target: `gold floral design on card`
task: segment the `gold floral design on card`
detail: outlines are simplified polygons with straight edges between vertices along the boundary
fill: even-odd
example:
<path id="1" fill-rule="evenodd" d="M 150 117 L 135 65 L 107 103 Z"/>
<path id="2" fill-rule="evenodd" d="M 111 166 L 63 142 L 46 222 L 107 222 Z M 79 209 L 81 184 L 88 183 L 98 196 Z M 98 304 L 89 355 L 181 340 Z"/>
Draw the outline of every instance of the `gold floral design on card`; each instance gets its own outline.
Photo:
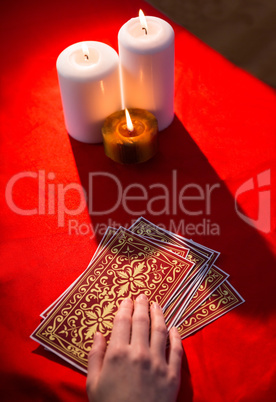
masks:
<path id="1" fill-rule="evenodd" d="M 182 338 L 183 339 L 215 320 L 221 316 L 244 302 L 244 300 L 238 293 L 231 285 L 227 280 L 222 285 L 217 288 L 215 292 L 190 315 L 179 327 L 179 332 Z"/>
<path id="2" fill-rule="evenodd" d="M 102 332 L 108 342 L 112 328 L 115 315 L 120 303 L 125 297 L 136 298 L 138 294 L 145 293 L 150 301 L 156 301 L 163 307 L 178 288 L 182 286 L 193 266 L 189 261 L 169 251 L 159 247 L 121 227 L 114 236 L 81 277 L 36 330 L 32 337 L 78 367 L 85 371 L 87 366 L 87 356 L 93 342 L 93 337 L 96 331 Z"/>

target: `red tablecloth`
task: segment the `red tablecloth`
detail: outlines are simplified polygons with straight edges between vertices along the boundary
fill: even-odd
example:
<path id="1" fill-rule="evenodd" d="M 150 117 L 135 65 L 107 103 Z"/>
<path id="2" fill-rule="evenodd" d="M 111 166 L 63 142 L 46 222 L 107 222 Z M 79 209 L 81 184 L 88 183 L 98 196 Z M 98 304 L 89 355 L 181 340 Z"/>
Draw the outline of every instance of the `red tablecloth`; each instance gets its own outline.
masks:
<path id="1" fill-rule="evenodd" d="M 146 164 L 131 166 L 118 165 L 106 158 L 102 146 L 81 144 L 69 138 L 65 130 L 55 66 L 57 56 L 68 45 L 83 40 L 99 40 L 117 49 L 117 33 L 122 24 L 137 14 L 140 7 L 148 15 L 161 15 L 142 1 L 88 1 L 74 2 L 69 0 L 30 2 L 7 2 L 1 15 L 1 75 L 2 81 L 1 126 L 1 285 L 0 299 L 1 401 L 86 401 L 85 376 L 36 344 L 29 336 L 40 322 L 39 314 L 86 268 L 107 225 L 127 225 L 139 215 L 220 251 L 218 266 L 230 274 L 230 281 L 246 300 L 244 304 L 183 341 L 188 363 L 183 363 L 183 378 L 179 401 L 274 401 L 276 392 L 275 375 L 275 252 L 276 97 L 274 91 L 227 61 L 182 28 L 173 24 L 176 35 L 175 119 L 172 125 L 160 134 L 160 153 Z M 90 192 L 91 214 L 87 209 L 74 215 L 66 214 L 63 226 L 57 203 L 65 192 L 65 201 L 68 212 L 79 205 L 79 192 L 71 188 L 71 183 L 77 183 Z M 133 182 L 144 187 L 148 193 L 148 200 L 118 200 L 118 186 L 128 195 L 140 195 L 138 188 L 128 191 L 127 186 Z M 181 206 L 173 196 L 188 184 L 185 194 L 200 197 Z M 165 209 L 163 199 L 156 200 L 165 186 L 170 196 Z M 30 215 L 20 215 L 15 207 L 30 211 Z M 240 215 L 236 212 L 235 203 L 237 198 Z M 208 185 L 214 188 L 208 198 Z M 251 225 L 254 219 L 258 228 Z"/>

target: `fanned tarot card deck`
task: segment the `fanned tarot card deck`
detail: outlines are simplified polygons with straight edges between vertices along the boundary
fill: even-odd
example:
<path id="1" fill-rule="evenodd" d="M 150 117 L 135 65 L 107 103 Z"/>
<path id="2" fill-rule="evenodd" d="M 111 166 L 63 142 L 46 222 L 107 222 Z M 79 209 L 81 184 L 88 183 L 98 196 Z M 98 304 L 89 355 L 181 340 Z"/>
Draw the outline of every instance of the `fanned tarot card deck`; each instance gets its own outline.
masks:
<path id="1" fill-rule="evenodd" d="M 93 343 L 93 337 L 97 330 L 103 334 L 108 343 L 112 329 L 114 317 L 122 300 L 127 297 L 134 299 L 143 292 L 147 297 L 150 303 L 156 301 L 162 307 L 168 329 L 174 326 L 178 327 L 182 339 L 192 334 L 244 302 L 243 299 L 227 280 L 229 275 L 214 265 L 220 253 L 211 249 L 162 229 L 141 217 L 128 230 L 122 227 L 118 229 L 108 228 L 100 244 L 87 268 L 58 299 L 49 306 L 40 316 L 44 319 L 30 337 L 79 369 L 86 372 L 88 353 Z"/>

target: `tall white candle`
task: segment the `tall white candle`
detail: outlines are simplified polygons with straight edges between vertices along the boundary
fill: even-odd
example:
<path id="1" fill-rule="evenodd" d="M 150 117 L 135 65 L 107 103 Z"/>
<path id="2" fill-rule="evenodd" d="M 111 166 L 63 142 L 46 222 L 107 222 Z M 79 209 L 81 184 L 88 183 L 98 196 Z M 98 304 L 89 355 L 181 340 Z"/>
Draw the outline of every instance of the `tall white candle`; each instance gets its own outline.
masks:
<path id="1" fill-rule="evenodd" d="M 92 41 L 75 43 L 62 51 L 57 60 L 57 69 L 64 114 L 66 128 L 69 134 L 74 138 L 82 142 L 89 143 L 97 143 L 102 142 L 101 128 L 106 117 L 112 113 L 121 109 L 120 83 L 119 70 L 119 60 L 117 52 L 112 48 L 104 43 Z"/>
<path id="2" fill-rule="evenodd" d="M 159 130 L 166 128 L 172 122 L 174 115 L 174 31 L 170 24 L 160 18 L 148 16 L 146 18 L 147 27 L 140 21 L 139 17 L 130 19 L 127 23 L 122 26 L 118 35 L 120 64 L 121 72 L 123 96 L 123 107 L 147 109 L 157 117 Z"/>

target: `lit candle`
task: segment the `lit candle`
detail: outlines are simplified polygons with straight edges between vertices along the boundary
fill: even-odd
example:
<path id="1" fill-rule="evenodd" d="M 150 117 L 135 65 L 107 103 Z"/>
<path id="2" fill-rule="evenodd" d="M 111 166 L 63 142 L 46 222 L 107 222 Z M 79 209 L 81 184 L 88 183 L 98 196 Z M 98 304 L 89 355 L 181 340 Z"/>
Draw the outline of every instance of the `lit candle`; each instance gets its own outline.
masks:
<path id="1" fill-rule="evenodd" d="M 119 73 L 119 61 L 117 52 L 109 46 L 103 43 L 92 41 L 87 41 L 74 44 L 65 49 L 59 56 L 57 60 L 57 69 L 64 114 L 66 128 L 68 132 L 73 138 L 86 143 L 97 143 L 102 142 L 101 128 L 104 120 L 107 116 L 117 110 L 121 109 L 120 82 Z"/>
<path id="2" fill-rule="evenodd" d="M 147 109 L 155 115 L 158 121 L 159 130 L 166 128 L 172 122 L 174 115 L 174 31 L 170 24 L 160 18 L 148 16 L 145 18 L 140 11 L 140 17 L 130 19 L 127 23 L 122 26 L 118 35 L 120 65 L 121 71 L 124 107 L 131 108 L 140 108 Z"/>
<path id="3" fill-rule="evenodd" d="M 157 120 L 153 114 L 145 110 L 134 108 L 136 109 L 123 110 L 117 111 L 106 118 L 102 130 L 105 153 L 108 157 L 117 162 L 125 164 L 139 163 L 147 161 L 155 155 L 158 149 L 157 135 L 158 129 Z"/>

